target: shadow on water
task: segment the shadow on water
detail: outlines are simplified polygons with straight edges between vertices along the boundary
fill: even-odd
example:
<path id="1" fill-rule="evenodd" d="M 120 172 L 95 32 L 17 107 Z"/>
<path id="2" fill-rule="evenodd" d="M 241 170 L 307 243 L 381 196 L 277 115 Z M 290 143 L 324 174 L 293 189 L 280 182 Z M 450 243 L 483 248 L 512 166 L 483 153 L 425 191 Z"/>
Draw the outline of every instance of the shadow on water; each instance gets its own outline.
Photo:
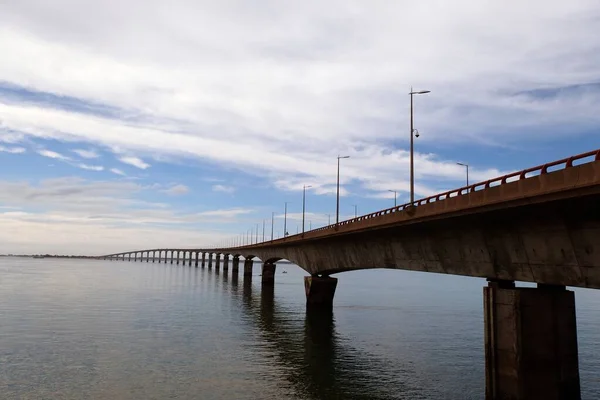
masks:
<path id="1" fill-rule="evenodd" d="M 241 300 L 242 305 L 249 318 L 259 330 L 270 350 L 274 353 L 279 369 L 295 395 L 302 399 L 422 399 L 430 398 L 415 384 L 410 384 L 412 371 L 407 368 L 398 372 L 398 364 L 389 362 L 367 352 L 352 347 L 348 340 L 336 332 L 335 316 L 333 310 L 307 309 L 303 316 L 279 306 L 275 298 L 275 288 L 266 286 L 253 293 L 252 281 L 244 278 Z"/>

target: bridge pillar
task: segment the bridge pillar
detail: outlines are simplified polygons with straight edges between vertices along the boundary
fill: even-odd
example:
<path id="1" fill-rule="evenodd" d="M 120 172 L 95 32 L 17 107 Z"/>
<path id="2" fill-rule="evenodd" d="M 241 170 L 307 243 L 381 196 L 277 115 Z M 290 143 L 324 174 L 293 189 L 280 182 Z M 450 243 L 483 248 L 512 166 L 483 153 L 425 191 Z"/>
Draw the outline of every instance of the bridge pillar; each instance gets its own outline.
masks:
<path id="1" fill-rule="evenodd" d="M 228 271 L 229 267 L 229 254 L 224 254 L 223 263 L 223 271 L 226 272 Z"/>
<path id="2" fill-rule="evenodd" d="M 204 251 L 202 254 L 202 258 L 201 267 L 204 268 L 205 266 L 206 253 Z"/>
<path id="3" fill-rule="evenodd" d="M 180 252 L 178 251 L 175 252 L 176 256 L 176 265 L 179 265 L 180 263 Z"/>
<path id="4" fill-rule="evenodd" d="M 221 254 L 216 254 L 215 257 L 215 269 L 216 271 L 220 271 L 220 268 Z"/>
<path id="5" fill-rule="evenodd" d="M 212 253 L 209 253 L 208 262 L 208 269 L 212 269 L 212 255 L 213 257 Z"/>
<path id="6" fill-rule="evenodd" d="M 232 260 L 232 277 L 237 277 L 239 273 L 239 265 L 240 259 L 239 261 L 239 256 L 234 256 Z"/>
<path id="7" fill-rule="evenodd" d="M 153 251 L 152 254 L 152 262 L 155 263 L 156 259 L 156 251 Z"/>
<path id="8" fill-rule="evenodd" d="M 129 253 L 128 256 L 128 262 L 131 262 L 131 253 Z"/>
<path id="9" fill-rule="evenodd" d="M 264 263 L 262 269 L 262 277 L 261 281 L 263 286 L 264 285 L 273 286 L 275 277 L 276 265 L 275 263 Z"/>
<path id="10" fill-rule="evenodd" d="M 193 252 L 191 251 L 189 251 L 188 266 L 190 267 L 192 266 Z"/>
<path id="11" fill-rule="evenodd" d="M 338 279 L 327 276 L 306 276 L 304 279 L 304 283 L 307 302 L 307 307 L 316 308 L 333 308 L 333 301 Z"/>
<path id="12" fill-rule="evenodd" d="M 244 277 L 250 279 L 251 279 L 253 270 L 253 260 L 251 259 L 245 259 L 244 264 Z"/>
<path id="13" fill-rule="evenodd" d="M 490 282 L 484 289 L 485 350 L 486 364 L 486 400 L 515 399 L 580 400 L 580 392 L 575 301 L 574 292 L 566 290 L 564 286 L 548 286 L 538 284 L 538 288 L 514 288 L 514 282 Z"/>
<path id="14" fill-rule="evenodd" d="M 195 267 L 198 268 L 199 262 L 199 252 L 195 252 Z"/>

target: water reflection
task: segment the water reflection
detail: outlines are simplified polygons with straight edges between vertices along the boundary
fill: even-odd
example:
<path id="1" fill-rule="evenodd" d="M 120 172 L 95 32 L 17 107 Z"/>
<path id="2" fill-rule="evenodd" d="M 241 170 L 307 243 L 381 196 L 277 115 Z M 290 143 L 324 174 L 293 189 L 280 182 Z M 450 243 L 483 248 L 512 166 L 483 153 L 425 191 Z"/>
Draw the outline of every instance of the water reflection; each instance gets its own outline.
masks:
<path id="1" fill-rule="evenodd" d="M 285 374 L 285 379 L 292 387 L 292 392 L 301 399 L 425 399 L 430 397 L 424 395 L 418 387 L 398 380 L 409 380 L 411 371 L 397 371 L 398 363 L 392 365 L 354 348 L 343 338 L 336 333 L 334 312 L 330 309 L 322 310 L 312 308 L 306 310 L 303 321 L 297 315 L 290 315 L 290 311 L 279 305 L 275 298 L 276 286 L 261 286 L 254 288 L 251 280 L 244 278 L 241 302 L 248 319 L 258 327 L 270 349 L 274 351 L 279 369 Z"/>

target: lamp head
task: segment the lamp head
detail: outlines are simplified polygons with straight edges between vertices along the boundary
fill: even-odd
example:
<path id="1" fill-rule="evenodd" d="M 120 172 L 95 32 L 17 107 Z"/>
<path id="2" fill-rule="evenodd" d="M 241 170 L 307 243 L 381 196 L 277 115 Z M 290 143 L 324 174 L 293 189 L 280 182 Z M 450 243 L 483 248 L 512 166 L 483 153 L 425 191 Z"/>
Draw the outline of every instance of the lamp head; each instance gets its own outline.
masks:
<path id="1" fill-rule="evenodd" d="M 417 129 L 414 129 L 414 134 L 417 139 L 420 135 Z"/>

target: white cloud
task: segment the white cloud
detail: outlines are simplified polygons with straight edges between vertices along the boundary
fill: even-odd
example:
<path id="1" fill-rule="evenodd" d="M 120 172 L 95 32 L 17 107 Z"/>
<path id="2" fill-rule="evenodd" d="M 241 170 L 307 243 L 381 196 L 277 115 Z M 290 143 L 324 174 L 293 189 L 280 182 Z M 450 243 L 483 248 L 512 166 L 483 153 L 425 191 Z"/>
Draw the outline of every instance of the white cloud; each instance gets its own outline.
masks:
<path id="1" fill-rule="evenodd" d="M 170 195 L 175 195 L 173 196 L 181 195 L 185 194 L 189 192 L 189 187 L 186 186 L 182 184 L 178 184 L 171 187 L 163 191 L 164 192 Z"/>
<path id="2" fill-rule="evenodd" d="M 118 175 L 123 176 L 127 175 L 121 170 L 116 168 L 111 168 L 110 171 L 111 172 Z"/>
<path id="3" fill-rule="evenodd" d="M 78 167 L 86 170 L 97 171 L 103 171 L 105 167 L 101 166 L 89 165 L 81 163 L 80 163 L 75 165 Z"/>
<path id="4" fill-rule="evenodd" d="M 37 153 L 42 156 L 54 159 L 56 159 L 66 161 L 71 159 L 57 152 L 52 151 L 43 149 L 44 150 L 38 150 Z"/>
<path id="5" fill-rule="evenodd" d="M 22 147 L 10 147 L 0 146 L 0 152 L 4 152 L 14 154 L 21 154 L 26 152 L 26 149 Z"/>
<path id="6" fill-rule="evenodd" d="M 229 186 L 217 184 L 212 186 L 212 191 L 216 192 L 233 193 L 235 192 L 235 188 L 231 186 Z"/>
<path id="7" fill-rule="evenodd" d="M 600 36 L 596 34 L 600 11 L 595 0 L 560 1 L 548 0 L 482 2 L 473 0 L 434 3 L 340 0 L 282 3 L 259 0 L 249 3 L 174 0 L 167 11 L 159 0 L 116 2 L 56 0 L 48 8 L 43 1 L 6 1 L 0 14 L 0 54 L 12 54 L 0 64 L 0 78 L 10 84 L 82 100 L 82 107 L 56 108 L 41 104 L 0 101 L 0 142 L 15 143 L 44 139 L 111 148 L 121 162 L 144 170 L 151 166 L 145 161 L 207 163 L 258 176 L 279 189 L 298 192 L 303 184 L 312 183 L 311 195 L 335 194 L 337 154 L 349 154 L 352 159 L 343 161 L 340 178 L 342 195 L 377 195 L 396 188 L 405 196 L 409 187 L 408 120 L 410 113 L 407 93 L 411 84 L 433 93 L 415 98 L 415 125 L 421 133 L 415 152 L 416 196 L 424 196 L 464 181 L 464 170 L 443 153 L 457 142 L 488 151 L 498 145 L 525 148 L 522 141 L 535 139 L 541 143 L 559 136 L 569 138 L 577 132 L 592 138 L 600 125 L 600 90 L 587 84 L 599 81 Z M 504 172 L 492 166 L 471 162 L 471 180 L 478 181 Z M 532 89 L 567 88 L 548 96 L 533 95 Z M 174 220 L 144 213 L 140 221 Z M 44 156 L 67 161 L 63 154 L 42 150 Z M 437 154 L 423 153 L 421 144 L 436 149 Z M 123 171 L 113 168 L 111 172 L 123 176 Z M 77 112 L 88 108 L 99 112 Z"/>
<path id="8" fill-rule="evenodd" d="M 79 155 L 79 156 L 83 158 L 90 159 L 98 158 L 100 156 L 99 155 L 96 151 L 92 150 L 78 149 L 74 149 L 73 152 Z"/>
<path id="9" fill-rule="evenodd" d="M 128 164 L 140 169 L 146 169 L 150 167 L 150 164 L 146 163 L 142 160 L 140 158 L 129 156 L 125 157 L 120 157 L 119 160 L 120 161 L 126 164 Z"/>

